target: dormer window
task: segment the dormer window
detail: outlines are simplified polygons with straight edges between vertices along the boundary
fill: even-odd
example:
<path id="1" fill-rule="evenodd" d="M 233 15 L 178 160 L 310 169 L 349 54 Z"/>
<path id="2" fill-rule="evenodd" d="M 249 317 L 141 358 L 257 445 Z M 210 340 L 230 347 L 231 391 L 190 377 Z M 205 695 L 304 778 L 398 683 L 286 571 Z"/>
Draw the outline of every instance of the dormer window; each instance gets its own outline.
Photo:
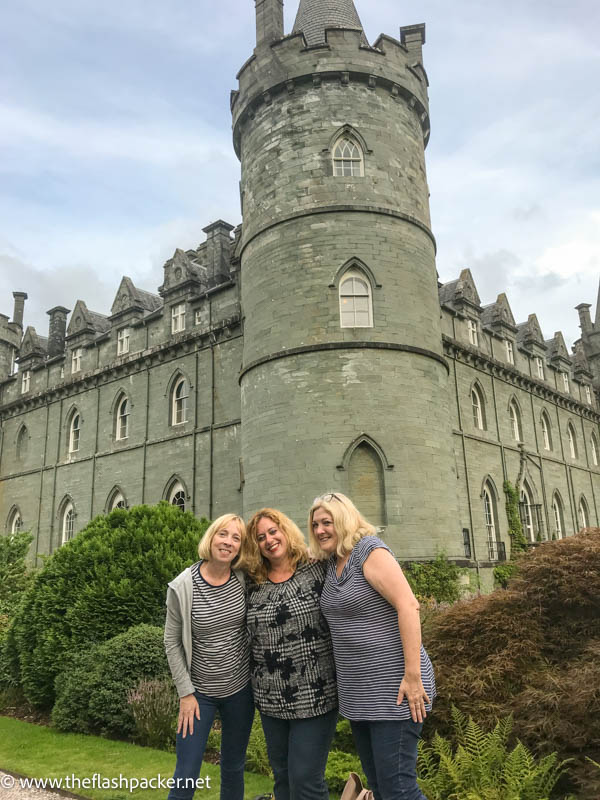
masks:
<path id="1" fill-rule="evenodd" d="M 467 322 L 469 342 L 472 345 L 476 347 L 478 346 L 478 329 L 477 322 L 469 319 Z"/>
<path id="2" fill-rule="evenodd" d="M 181 303 L 172 307 L 171 311 L 172 329 L 173 334 L 181 332 L 185 330 L 185 303 Z"/>
<path id="3" fill-rule="evenodd" d="M 542 357 L 536 357 L 535 360 L 537 377 L 543 381 L 545 376 L 544 373 L 544 363 Z"/>
<path id="4" fill-rule="evenodd" d="M 120 356 L 129 353 L 130 328 L 126 327 L 120 329 L 117 334 L 117 355 Z"/>
<path id="5" fill-rule="evenodd" d="M 568 373 L 564 372 L 562 374 L 564 392 L 569 393 L 570 389 L 569 384 L 569 377 Z"/>
<path id="6" fill-rule="evenodd" d="M 82 352 L 82 348 L 77 348 L 72 351 L 72 363 L 71 372 L 76 373 L 81 370 Z"/>
<path id="7" fill-rule="evenodd" d="M 514 355 L 514 346 L 512 341 L 507 339 L 505 342 L 506 350 L 506 359 L 509 364 L 513 365 L 515 364 Z"/>
<path id="8" fill-rule="evenodd" d="M 21 393 L 23 394 L 28 393 L 30 389 L 31 375 L 31 370 L 27 370 L 22 373 Z"/>

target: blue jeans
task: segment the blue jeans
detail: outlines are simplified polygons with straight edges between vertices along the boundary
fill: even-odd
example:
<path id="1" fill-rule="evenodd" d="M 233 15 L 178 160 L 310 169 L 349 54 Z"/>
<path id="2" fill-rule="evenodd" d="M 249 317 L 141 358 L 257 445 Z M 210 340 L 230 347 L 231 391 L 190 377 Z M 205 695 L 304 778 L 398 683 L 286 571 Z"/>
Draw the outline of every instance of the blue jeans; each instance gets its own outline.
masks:
<path id="1" fill-rule="evenodd" d="M 427 800 L 418 786 L 416 777 L 417 747 L 423 725 L 409 720 L 351 721 L 353 736 L 363 769 L 376 800 Z"/>
<path id="2" fill-rule="evenodd" d="M 184 739 L 180 732 L 176 740 L 176 754 L 177 758 L 174 776 L 176 783 L 169 793 L 168 800 L 191 800 L 195 790 L 195 782 L 199 775 L 208 737 L 217 709 L 219 712 L 222 726 L 220 771 L 221 775 L 220 796 L 221 800 L 244 800 L 244 771 L 247 747 L 254 716 L 254 705 L 250 685 L 227 698 L 214 698 L 196 692 L 195 696 L 198 702 L 200 711 L 200 720 L 194 719 L 194 728 L 192 736 L 188 733 Z"/>
<path id="3" fill-rule="evenodd" d="M 288 720 L 271 717 L 261 713 L 262 724 L 265 736 L 269 760 L 274 774 L 274 790 L 275 800 L 328 800 L 329 795 L 324 776 L 330 745 L 334 735 L 338 713 L 335 709 L 325 714 L 309 718 Z"/>

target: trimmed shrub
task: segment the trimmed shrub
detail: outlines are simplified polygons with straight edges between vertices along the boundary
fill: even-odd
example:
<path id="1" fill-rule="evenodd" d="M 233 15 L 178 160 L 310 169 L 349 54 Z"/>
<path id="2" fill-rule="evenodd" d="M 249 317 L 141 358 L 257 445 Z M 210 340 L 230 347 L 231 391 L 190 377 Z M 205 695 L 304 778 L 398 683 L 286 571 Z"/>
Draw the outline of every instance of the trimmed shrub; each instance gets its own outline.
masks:
<path id="1" fill-rule="evenodd" d="M 120 509 L 97 517 L 73 539 L 50 556 L 27 590 L 12 625 L 11 632 L 19 663 L 21 681 L 26 697 L 37 706 L 50 707 L 54 700 L 54 680 L 64 669 L 71 654 L 105 641 L 139 623 L 163 625 L 167 582 L 197 558 L 197 544 L 208 523 L 164 502 L 154 506 L 139 506 L 128 510 Z"/>
<path id="2" fill-rule="evenodd" d="M 352 733 L 350 722 L 346 719 L 340 718 L 337 723 L 336 730 L 331 747 L 332 750 L 338 750 L 347 753 L 356 754 L 356 749 Z"/>
<path id="3" fill-rule="evenodd" d="M 136 742 L 144 746 L 170 751 L 174 750 L 179 706 L 179 701 L 172 679 L 164 679 L 142 680 L 131 690 L 127 694 L 127 699 L 135 724 L 135 728 L 133 737 Z"/>
<path id="4" fill-rule="evenodd" d="M 26 559 L 33 537 L 29 532 L 22 531 L 8 536 L 0 536 L 0 618 L 8 618 L 12 617 L 23 594 L 31 580 L 31 573 L 27 566 Z"/>
<path id="5" fill-rule="evenodd" d="M 510 713 L 514 719 L 514 732 L 527 747 L 541 755 L 557 752 L 559 760 L 574 758 L 570 770 L 583 797 L 600 797 L 600 776 L 584 758 L 600 759 L 600 555 L 600 528 L 557 541 L 545 542 L 519 558 L 516 573 L 506 589 L 460 602 L 437 614 L 428 621 L 427 647 L 435 667 L 439 693 L 434 712 L 424 731 L 427 736 L 437 729 L 442 735 L 452 735 L 451 705 L 456 705 L 486 727 Z M 561 791 L 573 790 L 564 777 L 559 784 Z"/>
<path id="6" fill-rule="evenodd" d="M 439 553 L 434 561 L 426 562 L 409 562 L 402 564 L 402 569 L 414 593 L 419 599 L 432 598 L 439 603 L 453 603 L 460 599 L 463 593 L 459 578 L 466 571 L 448 560 L 444 553 Z"/>
<path id="7" fill-rule="evenodd" d="M 80 652 L 72 656 L 67 667 L 56 679 L 56 700 L 52 713 L 52 721 L 58 730 L 98 734 L 120 738 L 130 738 L 134 736 L 136 726 L 131 706 L 128 702 L 128 695 L 143 679 L 162 678 L 170 675 L 164 650 L 162 628 L 141 624 L 128 630 L 86 652 Z"/>

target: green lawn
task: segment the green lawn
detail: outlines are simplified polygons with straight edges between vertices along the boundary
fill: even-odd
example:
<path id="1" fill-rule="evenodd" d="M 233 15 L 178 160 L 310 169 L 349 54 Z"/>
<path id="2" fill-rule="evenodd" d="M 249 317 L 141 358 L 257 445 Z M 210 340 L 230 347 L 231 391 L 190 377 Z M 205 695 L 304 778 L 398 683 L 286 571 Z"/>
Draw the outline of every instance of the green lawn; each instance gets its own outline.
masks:
<path id="1" fill-rule="evenodd" d="M 161 775 L 164 779 L 171 778 L 174 770 L 175 758 L 173 754 L 98 737 L 76 734 L 60 733 L 50 728 L 0 716 L 0 768 L 34 778 L 58 778 L 74 775 L 78 778 L 92 778 L 95 772 L 104 778 L 118 778 L 120 774 L 128 778 L 149 779 Z M 114 789 L 70 788 L 73 793 L 96 800 L 166 800 L 168 789 L 137 789 L 130 793 L 127 789 Z M 210 778 L 210 788 L 198 789 L 195 800 L 218 800 L 220 780 L 218 765 L 204 764 L 200 776 Z M 272 782 L 269 778 L 246 772 L 245 795 L 247 799 L 272 790 Z"/>

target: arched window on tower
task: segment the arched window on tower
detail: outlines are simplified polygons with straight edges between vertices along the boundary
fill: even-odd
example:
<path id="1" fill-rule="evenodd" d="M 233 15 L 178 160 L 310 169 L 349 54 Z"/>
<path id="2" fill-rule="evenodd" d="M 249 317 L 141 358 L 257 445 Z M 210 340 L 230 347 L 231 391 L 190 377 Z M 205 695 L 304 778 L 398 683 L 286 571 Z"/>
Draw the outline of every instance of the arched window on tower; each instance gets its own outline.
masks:
<path id="1" fill-rule="evenodd" d="M 553 496 L 552 503 L 554 522 L 555 535 L 557 539 L 563 538 L 566 536 L 566 532 L 564 522 L 564 518 L 563 505 L 559 495 L 556 491 Z"/>
<path id="2" fill-rule="evenodd" d="M 21 513 L 18 507 L 14 507 L 11 511 L 9 515 L 7 527 L 7 532 L 14 535 L 20 532 L 23 528 L 23 521 Z"/>
<path id="3" fill-rule="evenodd" d="M 481 430 L 485 430 L 486 426 L 485 405 L 482 391 L 478 384 L 474 384 L 471 390 L 471 401 L 473 417 L 473 422 L 476 429 Z"/>
<path id="4" fill-rule="evenodd" d="M 552 446 L 551 425 L 550 420 L 545 410 L 541 414 L 541 421 L 542 437 L 544 450 L 548 451 L 552 451 Z"/>
<path id="5" fill-rule="evenodd" d="M 383 465 L 378 453 L 368 442 L 363 441 L 358 444 L 353 451 L 348 464 L 348 478 L 350 495 L 367 520 L 377 527 L 386 527 L 387 521 L 385 503 L 385 495 Z"/>
<path id="6" fill-rule="evenodd" d="M 578 518 L 580 529 L 587 528 L 590 526 L 589 519 L 589 512 L 587 503 L 583 494 L 580 498 L 578 506 Z"/>
<path id="7" fill-rule="evenodd" d="M 342 328 L 367 327 L 372 327 L 373 321 L 371 287 L 370 282 L 364 274 L 358 270 L 350 270 L 343 275 L 340 282 L 339 289 L 340 313 L 340 323 Z"/>
<path id="8" fill-rule="evenodd" d="M 523 440 L 522 431 L 521 416 L 519 408 L 515 399 L 511 399 L 509 406 L 509 413 L 512 437 L 515 441 L 519 442 Z"/>
<path id="9" fill-rule="evenodd" d="M 364 157 L 362 149 L 359 143 L 350 135 L 344 133 L 336 142 L 332 150 L 333 170 L 334 176 L 360 177 L 364 175 Z"/>
<path id="10" fill-rule="evenodd" d="M 567 428 L 567 432 L 569 444 L 569 449 L 570 455 L 572 459 L 577 459 L 578 455 L 577 440 L 575 430 L 572 424 L 569 421 Z"/>
<path id="11" fill-rule="evenodd" d="M 118 400 L 116 405 L 115 426 L 115 439 L 118 441 L 124 440 L 128 438 L 129 430 L 129 400 L 125 395 L 121 395 Z"/>
<path id="12" fill-rule="evenodd" d="M 22 425 L 17 435 L 16 450 L 17 460 L 20 462 L 24 462 L 27 457 L 29 441 L 29 434 L 26 426 Z"/>
<path id="13" fill-rule="evenodd" d="M 187 407 L 189 392 L 188 383 L 185 377 L 181 376 L 173 383 L 171 394 L 171 425 L 178 425 L 187 422 Z"/>

